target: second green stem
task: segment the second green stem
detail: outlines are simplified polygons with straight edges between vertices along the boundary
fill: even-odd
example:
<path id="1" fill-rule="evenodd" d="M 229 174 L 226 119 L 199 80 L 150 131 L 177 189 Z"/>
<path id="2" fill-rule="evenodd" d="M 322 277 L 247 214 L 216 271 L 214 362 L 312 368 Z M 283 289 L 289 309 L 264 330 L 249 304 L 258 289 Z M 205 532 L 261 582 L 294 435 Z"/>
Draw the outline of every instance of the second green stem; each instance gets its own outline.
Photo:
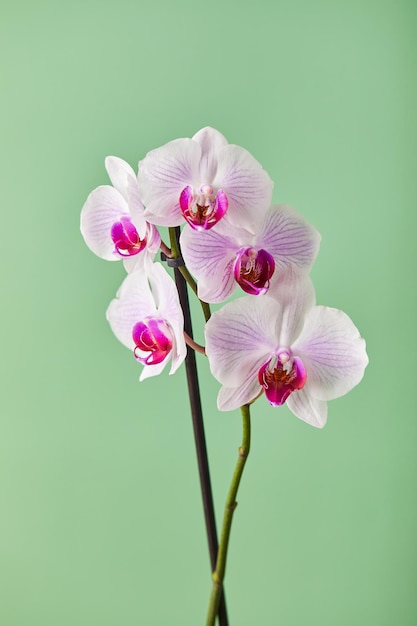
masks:
<path id="1" fill-rule="evenodd" d="M 227 554 L 232 521 L 234 511 L 237 505 L 236 498 L 243 471 L 250 448 L 250 408 L 248 404 L 241 407 L 242 419 L 242 444 L 239 449 L 239 454 L 226 501 L 218 553 L 215 570 L 212 575 L 213 583 L 208 612 L 206 626 L 214 626 L 221 594 L 225 573 Z"/>

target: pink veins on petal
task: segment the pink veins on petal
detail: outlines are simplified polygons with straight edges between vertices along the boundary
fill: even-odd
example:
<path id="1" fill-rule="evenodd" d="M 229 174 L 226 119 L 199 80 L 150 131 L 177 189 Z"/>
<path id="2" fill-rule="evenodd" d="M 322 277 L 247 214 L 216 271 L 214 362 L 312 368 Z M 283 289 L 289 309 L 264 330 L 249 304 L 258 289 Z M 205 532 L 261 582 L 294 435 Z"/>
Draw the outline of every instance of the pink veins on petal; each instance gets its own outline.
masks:
<path id="1" fill-rule="evenodd" d="M 170 328 L 164 320 L 155 318 L 148 318 L 143 321 L 136 323 L 132 330 L 132 337 L 135 344 L 134 353 L 135 358 L 141 363 L 147 365 L 153 365 L 161 363 L 167 356 L 171 352 L 173 344 L 173 338 Z"/>
<path id="2" fill-rule="evenodd" d="M 142 241 L 136 229 L 129 216 L 121 216 L 120 221 L 113 223 L 111 230 L 111 237 L 115 246 L 116 251 L 123 257 L 127 257 L 135 255 L 142 251 L 146 246 L 147 241 L 146 236 Z"/>
<path id="3" fill-rule="evenodd" d="M 275 262 L 273 256 L 263 249 L 257 250 L 251 247 L 239 249 L 234 266 L 234 276 L 236 281 L 245 292 L 252 295 L 258 295 L 268 292 L 270 281 L 275 269 Z"/>
<path id="4" fill-rule="evenodd" d="M 207 230 L 213 227 L 226 213 L 228 209 L 228 199 L 224 191 L 221 188 L 216 194 L 210 185 L 202 185 L 198 193 L 194 193 L 192 186 L 185 187 L 180 194 L 179 202 L 182 213 L 185 219 L 194 230 Z"/>
<path id="5" fill-rule="evenodd" d="M 258 373 L 258 379 L 264 390 L 266 396 L 271 405 L 276 406 L 282 406 L 292 392 L 303 388 L 306 382 L 307 377 L 307 373 L 303 363 L 299 357 L 292 357 L 288 350 L 283 350 L 273 357 L 261 366 Z"/>

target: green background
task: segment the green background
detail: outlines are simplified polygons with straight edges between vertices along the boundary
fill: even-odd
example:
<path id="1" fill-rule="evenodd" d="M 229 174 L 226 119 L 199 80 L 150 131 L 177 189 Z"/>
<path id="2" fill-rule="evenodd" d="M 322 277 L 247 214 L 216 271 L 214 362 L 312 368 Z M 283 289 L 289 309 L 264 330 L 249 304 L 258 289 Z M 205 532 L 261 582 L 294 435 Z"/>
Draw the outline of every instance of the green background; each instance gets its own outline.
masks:
<path id="1" fill-rule="evenodd" d="M 347 396 L 330 403 L 328 424 L 322 432 L 302 423 L 285 408 L 273 409 L 262 398 L 253 406 L 253 444 L 238 499 L 226 578 L 230 626 L 352 626 L 411 626 L 417 624 L 415 302 L 416 154 L 416 4 L 412 0 L 253 2 L 147 1 L 5 2 L 1 6 L 1 261 L 0 576 L 0 623 L 5 626 L 195 626 L 204 622 L 211 582 L 184 372 L 138 383 L 140 368 L 110 331 L 104 313 L 124 276 L 123 267 L 97 259 L 86 247 L 79 232 L 79 211 L 92 188 L 109 182 L 103 165 L 106 154 L 121 156 L 135 168 L 147 151 L 177 137 L 189 137 L 206 124 L 218 128 L 229 140 L 250 150 L 275 180 L 274 201 L 294 205 L 322 234 L 321 250 L 313 272 L 318 302 L 346 310 L 366 338 L 370 360 L 363 382 Z M 199 364 L 217 515 L 219 520 L 240 440 L 240 412 L 218 413 L 215 403 L 218 388 L 201 356 Z M 200 311 L 195 310 L 196 335 L 202 338 Z"/>

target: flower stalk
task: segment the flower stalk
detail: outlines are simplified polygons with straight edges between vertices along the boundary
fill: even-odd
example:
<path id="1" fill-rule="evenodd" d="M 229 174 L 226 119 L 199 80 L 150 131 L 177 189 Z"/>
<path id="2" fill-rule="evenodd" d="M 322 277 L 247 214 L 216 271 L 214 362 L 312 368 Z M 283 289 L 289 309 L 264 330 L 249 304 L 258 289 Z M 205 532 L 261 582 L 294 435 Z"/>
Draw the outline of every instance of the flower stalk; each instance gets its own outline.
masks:
<path id="1" fill-rule="evenodd" d="M 114 333 L 142 367 L 139 380 L 159 375 L 166 367 L 173 375 L 185 360 L 187 380 L 213 581 L 206 626 L 228 626 L 224 592 L 224 581 L 229 540 L 238 489 L 250 447 L 250 404 L 262 394 L 272 407 L 286 405 L 296 417 L 320 429 L 327 421 L 327 402 L 345 394 L 361 381 L 368 362 L 365 342 L 353 322 L 343 311 L 316 304 L 315 291 L 309 273 L 319 250 L 320 234 L 288 205 L 271 205 L 273 181 L 251 154 L 242 147 L 229 143 L 219 131 L 206 126 L 190 138 L 177 139 L 151 151 L 140 161 L 137 175 L 130 165 L 118 157 L 108 156 L 104 163 L 112 185 L 101 185 L 90 193 L 81 211 L 80 228 L 87 245 L 98 256 L 108 261 L 121 261 L 127 274 L 105 314 Z M 216 405 L 221 412 L 241 408 L 243 427 L 242 443 L 227 498 L 220 540 L 218 544 L 195 352 L 207 356 L 212 375 L 221 385 Z M 200 302 L 205 321 L 203 346 L 193 339 L 188 286 Z M 175 283 L 162 264 L 154 261 L 158 251 L 175 274 Z M 169 247 L 162 239 L 158 227 L 169 227 Z M 226 303 L 237 287 L 246 295 Z M 223 304 L 211 315 L 210 304 Z"/>
<path id="2" fill-rule="evenodd" d="M 250 449 L 250 438 L 251 434 L 250 423 L 250 411 L 249 404 L 241 406 L 242 422 L 242 443 L 238 451 L 238 458 L 233 475 L 226 501 L 219 547 L 216 565 L 212 575 L 213 581 L 212 590 L 209 603 L 206 626 L 214 626 L 221 596 L 224 580 L 227 556 L 231 527 L 234 512 L 237 506 L 236 497 L 243 472 Z"/>
<path id="3" fill-rule="evenodd" d="M 211 568 L 215 569 L 218 550 L 218 542 L 213 499 L 203 418 L 200 392 L 195 354 L 194 350 L 188 348 L 185 360 L 187 378 L 197 458 L 206 528 L 209 549 Z M 175 279 L 184 316 L 184 330 L 187 336 L 192 339 L 193 334 L 186 280 L 178 267 L 174 268 Z M 216 607 L 216 615 L 218 614 L 220 626 L 228 626 L 228 619 L 224 592 L 220 591 Z M 171 246 L 173 258 L 180 258 L 180 253 L 178 241 L 179 229 L 170 229 Z"/>

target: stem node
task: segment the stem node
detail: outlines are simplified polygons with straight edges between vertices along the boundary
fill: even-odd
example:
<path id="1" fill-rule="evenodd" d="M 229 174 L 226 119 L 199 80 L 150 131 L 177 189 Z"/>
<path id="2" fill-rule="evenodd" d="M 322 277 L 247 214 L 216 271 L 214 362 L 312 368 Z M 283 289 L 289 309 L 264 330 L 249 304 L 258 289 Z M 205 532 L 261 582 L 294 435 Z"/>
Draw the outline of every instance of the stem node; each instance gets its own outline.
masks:
<path id="1" fill-rule="evenodd" d="M 248 454 L 247 450 L 242 446 L 238 448 L 239 456 L 239 457 L 243 459 L 247 459 L 246 458 Z"/>

